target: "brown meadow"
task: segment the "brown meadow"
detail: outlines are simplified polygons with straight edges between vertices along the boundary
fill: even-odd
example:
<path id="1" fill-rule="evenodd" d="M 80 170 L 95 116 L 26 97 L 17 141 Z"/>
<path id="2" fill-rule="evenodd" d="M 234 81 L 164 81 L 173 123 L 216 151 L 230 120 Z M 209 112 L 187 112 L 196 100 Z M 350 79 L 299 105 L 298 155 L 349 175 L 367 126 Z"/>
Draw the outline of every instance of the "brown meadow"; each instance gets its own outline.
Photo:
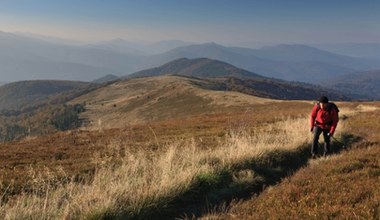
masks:
<path id="1" fill-rule="evenodd" d="M 229 187 L 246 188 L 250 192 L 250 185 L 267 183 L 263 176 L 244 166 L 248 163 L 262 160 L 274 164 L 289 153 L 304 157 L 305 147 L 311 138 L 308 127 L 308 116 L 313 102 L 297 101 L 276 101 L 252 102 L 251 104 L 244 102 L 230 106 L 222 102 L 211 106 L 203 105 L 209 111 L 182 113 L 177 117 L 166 117 L 155 120 L 140 119 L 130 124 L 123 122 L 113 129 L 103 124 L 93 124 L 90 129 L 80 129 L 43 136 L 27 138 L 23 140 L 0 145 L 1 156 L 0 173 L 2 178 L 0 216 L 4 219 L 94 219 L 117 218 L 152 218 L 162 211 L 162 218 L 179 214 L 172 213 L 173 203 L 183 208 L 187 202 L 194 204 L 200 194 Z M 368 112 L 365 117 L 376 117 L 377 110 L 372 103 L 340 103 L 343 115 L 348 118 L 340 123 L 337 138 L 352 131 L 351 120 L 355 120 L 359 112 Z M 276 160 L 272 161 L 268 156 L 274 153 Z M 356 134 L 362 136 L 366 134 L 371 137 L 376 135 L 369 133 Z M 107 107 L 117 108 L 118 104 L 113 103 Z M 190 195 L 196 191 L 195 199 Z M 235 191 L 227 192 L 233 196 Z M 372 127 L 377 124 L 368 122 Z M 117 116 L 118 109 L 112 116 Z"/>

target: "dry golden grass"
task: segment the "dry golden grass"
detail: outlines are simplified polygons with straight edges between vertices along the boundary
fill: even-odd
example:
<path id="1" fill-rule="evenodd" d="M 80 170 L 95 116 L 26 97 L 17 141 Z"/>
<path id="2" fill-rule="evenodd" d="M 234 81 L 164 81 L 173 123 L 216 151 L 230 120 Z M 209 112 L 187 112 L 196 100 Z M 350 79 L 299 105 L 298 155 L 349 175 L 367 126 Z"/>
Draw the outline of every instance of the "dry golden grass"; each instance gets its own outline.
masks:
<path id="1" fill-rule="evenodd" d="M 293 176 L 284 180 L 281 184 L 267 188 L 262 194 L 245 201 L 237 201 L 228 207 L 211 211 L 209 215 L 203 217 L 203 219 L 380 219 L 380 213 L 380 156 L 380 118 L 378 103 L 368 103 L 366 104 L 348 105 L 352 107 L 342 108 L 340 112 L 350 116 L 341 122 L 338 129 L 365 138 L 352 146 L 352 150 L 324 158 L 310 161 L 310 165 L 302 169 Z"/>
<path id="2" fill-rule="evenodd" d="M 309 111 L 311 105 L 301 102 L 282 102 L 271 105 L 262 105 L 241 109 L 230 108 L 230 112 L 195 116 L 137 125 L 126 125 L 120 129 L 105 129 L 98 131 L 77 130 L 65 132 L 61 132 L 51 135 L 36 137 L 30 137 L 24 140 L 0 145 L 0 175 L 2 182 L 6 185 L 12 182 L 12 186 L 9 190 L 15 193 L 28 186 L 31 181 L 28 175 L 30 167 L 37 171 L 42 170 L 46 167 L 50 168 L 52 173 L 61 166 L 67 175 L 76 179 L 87 178 L 92 175 L 96 166 L 92 159 L 94 152 L 103 152 L 111 142 L 121 142 L 125 148 L 137 149 L 156 150 L 161 147 L 180 140 L 194 140 L 198 148 L 205 149 L 217 148 L 225 139 L 229 131 L 238 131 L 242 126 L 252 131 L 258 130 L 262 127 L 279 120 L 283 120 L 287 117 L 300 117 L 295 108 L 301 111 Z"/>
<path id="3" fill-rule="evenodd" d="M 380 163 L 379 159 L 380 151 L 380 145 L 369 148 L 363 149 L 355 149 L 342 155 L 318 160 L 310 166 L 302 169 L 293 176 L 284 180 L 280 185 L 268 188 L 263 194 L 250 200 L 243 202 L 237 202 L 230 207 L 222 212 L 215 212 L 202 219 L 379 219 L 380 209 L 379 203 L 380 199 L 380 188 L 378 184 L 380 180 Z"/>
<path id="4" fill-rule="evenodd" d="M 8 186 L 3 184 L 0 211 L 0 217 L 4 219 L 73 219 L 84 218 L 97 219 L 122 215 L 132 217 L 144 215 L 148 208 L 165 206 L 166 202 L 188 191 L 200 176 L 206 178 L 242 162 L 254 159 L 278 149 L 292 150 L 312 140 L 308 127 L 308 115 L 312 105 L 302 102 L 279 102 L 268 105 L 253 106 L 249 111 L 197 116 L 178 120 L 170 120 L 139 126 L 130 126 L 123 129 L 92 132 L 62 133 L 60 138 L 47 138 L 44 143 L 48 146 L 62 143 L 70 139 L 72 145 L 67 147 L 68 151 L 61 151 L 66 155 L 74 149 L 84 150 L 82 156 L 93 169 L 90 173 L 91 178 L 74 178 L 63 162 L 52 172 L 50 168 L 45 172 L 40 168 L 30 169 L 30 185 L 15 195 L 8 194 Z M 250 183 L 254 179 L 256 174 L 249 170 L 241 170 L 233 175 L 233 181 Z M 340 123 L 338 131 L 349 128 L 344 120 Z M 38 145 L 39 137 L 30 141 Z M 88 152 L 97 152 L 89 158 Z M 53 162 L 47 164 L 54 168 Z M 26 143 L 16 142 L 21 146 Z M 347 105 L 347 112 L 351 106 Z M 75 160 L 69 160 L 72 164 Z"/>
<path id="5" fill-rule="evenodd" d="M 272 122 L 259 115 L 262 121 L 260 125 L 250 124 L 247 120 L 244 125 L 227 127 L 224 134 L 218 137 L 216 146 L 207 147 L 203 145 L 201 140 L 195 138 L 173 139 L 165 143 L 160 143 L 161 137 L 150 127 L 155 148 L 135 148 L 128 146 L 125 137 L 114 137 L 104 142 L 107 150 L 99 153 L 92 162 L 97 167 L 91 181 L 81 182 L 74 181 L 70 176 L 61 175 L 59 179 L 46 174 L 37 176 L 31 181 L 39 183 L 32 185 L 32 190 L 3 200 L 0 210 L 0 216 L 5 219 L 16 219 L 33 218 L 50 219 L 100 217 L 108 214 L 127 213 L 138 215 L 144 208 L 157 205 L 164 199 L 173 197 L 186 191 L 194 181 L 198 175 L 217 172 L 241 161 L 257 157 L 275 149 L 291 149 L 311 140 L 307 127 L 307 118 L 294 116 L 290 118 L 271 118 Z M 253 174 L 243 172 L 236 175 L 236 181 L 248 181 Z"/>

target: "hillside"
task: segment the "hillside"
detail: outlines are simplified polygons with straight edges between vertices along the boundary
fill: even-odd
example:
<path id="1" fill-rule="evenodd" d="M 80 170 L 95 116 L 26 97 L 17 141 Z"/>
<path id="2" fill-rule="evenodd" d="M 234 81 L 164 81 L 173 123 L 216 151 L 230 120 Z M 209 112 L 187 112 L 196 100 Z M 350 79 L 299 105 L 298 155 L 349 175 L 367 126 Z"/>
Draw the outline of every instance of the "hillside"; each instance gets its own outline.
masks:
<path id="1" fill-rule="evenodd" d="M 365 99 L 380 100 L 380 70 L 373 70 L 375 71 L 370 71 L 351 74 L 341 77 L 334 78 L 326 82 L 321 82 L 320 84 L 339 90 L 347 94 L 351 94 L 351 97 L 358 99 Z"/>
<path id="2" fill-rule="evenodd" d="M 160 77 L 137 78 L 123 81 L 119 81 L 91 92 L 75 99 L 69 103 L 86 103 L 85 108 L 87 109 L 80 116 L 91 122 L 90 127 L 102 126 L 106 128 L 113 127 L 121 127 L 127 124 L 133 124 L 152 121 L 157 121 L 178 118 L 183 118 L 196 115 L 202 115 L 212 113 L 221 112 L 232 106 L 238 107 L 244 105 L 254 104 L 274 101 L 251 96 L 235 92 L 224 92 L 207 89 L 207 87 L 215 88 L 219 86 L 214 83 L 206 80 L 177 76 L 158 76 Z"/>
<path id="3" fill-rule="evenodd" d="M 328 157 L 309 161 L 308 165 L 302 168 L 292 176 L 284 179 L 277 185 L 266 188 L 264 192 L 247 200 L 234 203 L 227 209 L 204 216 L 204 219 L 380 219 L 380 189 L 379 185 L 380 175 L 380 148 L 379 103 L 370 103 L 372 110 L 364 111 L 346 118 L 346 123 L 353 126 L 349 126 L 347 131 L 350 135 L 345 138 L 360 137 L 360 141 L 350 146 L 347 150 Z M 335 149 L 340 144 L 335 142 Z"/>
<path id="4" fill-rule="evenodd" d="M 91 82 L 96 83 L 100 83 L 98 84 L 110 82 L 114 81 L 119 80 L 119 77 L 111 74 L 104 76 L 100 78 L 96 79 Z"/>
<path id="5" fill-rule="evenodd" d="M 66 92 L 71 90 L 84 88 L 92 84 L 84 82 L 66 81 L 43 80 L 38 80 L 34 81 L 21 81 L 7 84 L 0 87 L 0 110 L 5 109 L 16 109 L 28 104 L 32 104 L 39 101 L 44 99 L 50 96 L 56 95 L 62 92 Z"/>
<path id="6" fill-rule="evenodd" d="M 242 80 L 237 78 L 212 78 L 204 79 L 185 76 L 174 75 L 164 75 L 160 76 L 138 78 L 134 78 L 127 80 L 119 81 L 96 90 L 77 98 L 70 102 L 72 104 L 78 104 L 85 103 L 86 112 L 81 113 L 81 117 L 90 122 L 88 126 L 92 129 L 102 127 L 106 128 L 117 127 L 122 127 L 128 124 L 132 124 L 172 119 L 185 118 L 196 115 L 206 115 L 212 113 L 224 112 L 228 109 L 232 109 L 241 108 L 242 106 L 251 107 L 265 103 L 272 103 L 281 102 L 281 100 L 275 100 L 272 98 L 283 99 L 300 99 L 304 98 L 312 100 L 316 100 L 321 94 L 327 94 L 322 90 L 316 90 L 291 83 L 271 81 L 264 78 Z M 331 93 L 327 93 L 332 100 L 336 100 L 344 97 Z"/>
<path id="7" fill-rule="evenodd" d="M 331 98 L 331 100 L 349 100 L 348 96 L 342 94 L 336 90 L 331 90 L 321 87 L 310 84 L 283 81 L 271 79 L 253 79 L 249 78 L 247 79 L 243 79 L 231 77 L 225 78 L 219 78 L 211 80 L 219 83 L 219 89 L 230 91 L 234 91 L 255 96 L 274 99 L 291 100 L 315 100 L 315 97 L 319 97 L 324 94 Z"/>
<path id="8" fill-rule="evenodd" d="M 35 218 L 74 219 L 171 219 L 189 217 L 202 217 L 203 212 L 219 205 L 224 212 L 219 214 L 218 208 L 210 209 L 218 217 L 243 219 L 252 213 L 252 207 L 248 206 L 245 211 L 226 213 L 231 207 L 229 202 L 233 199 L 245 198 L 248 202 L 265 189 L 274 189 L 277 183 L 292 174 L 298 169 L 306 169 L 308 162 L 315 163 L 309 157 L 309 145 L 311 138 L 308 126 L 308 119 L 313 103 L 308 101 L 276 101 L 257 99 L 254 105 L 244 104 L 238 108 L 226 108 L 227 112 L 211 113 L 194 115 L 187 118 L 170 119 L 158 122 L 151 121 L 136 125 L 126 124 L 118 129 L 108 129 L 100 127 L 93 131 L 83 130 L 75 130 L 48 135 L 31 137 L 24 140 L 0 145 L 0 151 L 3 158 L 0 162 L 0 173 L 5 179 L 0 189 L 3 197 L 0 207 L 0 217 L 13 216 L 17 219 Z M 287 213 L 282 211 L 287 210 L 294 211 L 292 204 L 309 204 L 318 214 L 322 211 L 334 215 L 348 210 L 363 217 L 370 216 L 376 209 L 378 166 L 376 151 L 378 123 L 378 111 L 379 103 L 342 103 L 340 105 L 343 114 L 348 114 L 340 125 L 335 137 L 351 146 L 353 137 L 349 132 L 369 140 L 363 144 L 370 147 L 368 152 L 352 151 L 344 162 L 344 157 L 337 157 L 339 163 L 328 166 L 318 165 L 320 171 L 302 172 L 306 175 L 315 174 L 310 178 L 300 180 L 298 187 L 282 190 L 268 190 L 269 193 L 280 192 L 283 197 L 276 196 L 265 199 L 267 192 L 262 193 L 264 205 L 260 207 L 261 213 L 269 212 L 269 216 L 300 217 L 296 212 Z M 350 206 L 340 212 L 337 206 L 327 206 L 332 202 L 336 202 L 336 197 Z M 314 188 L 321 193 L 307 194 L 302 200 L 293 199 Z M 340 176 L 347 177 L 341 185 L 334 183 Z M 241 102 L 240 96 L 222 98 Z M 327 201 L 316 196 L 321 195 L 330 197 Z M 316 162 L 324 163 L 330 159 L 321 159 Z M 330 168 L 326 180 L 322 177 Z M 327 205 L 325 209 L 321 210 L 319 205 Z M 306 186 L 315 183 L 311 189 Z M 347 195 L 346 190 L 353 193 Z M 40 212 L 45 207 L 46 212 Z M 363 182 L 372 184 L 359 184 Z"/>

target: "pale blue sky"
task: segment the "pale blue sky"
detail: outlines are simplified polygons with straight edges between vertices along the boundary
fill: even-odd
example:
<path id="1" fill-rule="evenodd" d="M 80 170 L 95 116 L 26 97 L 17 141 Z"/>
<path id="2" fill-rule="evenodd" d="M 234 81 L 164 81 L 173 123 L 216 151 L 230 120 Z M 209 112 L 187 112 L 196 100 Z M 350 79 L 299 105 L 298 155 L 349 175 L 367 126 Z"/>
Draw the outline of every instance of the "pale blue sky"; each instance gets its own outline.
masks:
<path id="1" fill-rule="evenodd" d="M 237 44 L 243 42 L 285 43 L 326 43 L 349 42 L 380 42 L 380 0 L 374 0 L 210 0 L 60 0 L 0 0 L 0 30 L 10 32 L 27 32 L 63 38 L 93 41 L 121 38 L 128 40 L 154 41 L 174 39 L 195 42 L 211 42 Z"/>

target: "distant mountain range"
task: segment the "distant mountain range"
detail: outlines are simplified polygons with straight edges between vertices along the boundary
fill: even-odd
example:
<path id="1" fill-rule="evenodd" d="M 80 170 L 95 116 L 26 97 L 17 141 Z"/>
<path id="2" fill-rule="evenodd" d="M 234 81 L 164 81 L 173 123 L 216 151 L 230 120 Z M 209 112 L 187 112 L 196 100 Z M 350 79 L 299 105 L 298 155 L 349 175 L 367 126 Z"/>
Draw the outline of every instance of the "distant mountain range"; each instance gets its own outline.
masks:
<path id="1" fill-rule="evenodd" d="M 11 33 L 0 32 L 0 64 L 2 68 L 0 72 L 0 81 L 12 81 L 34 79 L 49 79 L 70 80 L 91 81 L 110 74 L 118 76 L 129 74 L 149 68 L 156 67 L 180 58 L 208 58 L 226 62 L 243 69 L 268 77 L 272 77 L 280 79 L 313 83 L 319 80 L 328 80 L 334 77 L 367 70 L 380 69 L 380 62 L 372 59 L 357 58 L 336 54 L 304 45 L 281 45 L 256 49 L 233 47 L 227 47 L 213 43 L 193 45 L 189 43 L 180 41 L 166 41 L 153 44 L 141 44 L 129 42 L 122 39 L 116 39 L 95 44 L 81 46 L 58 43 L 48 40 L 39 39 Z"/>
<path id="2" fill-rule="evenodd" d="M 101 49 L 108 50 L 120 53 L 135 55 L 146 56 L 150 55 L 163 53 L 170 50 L 183 46 L 187 46 L 192 45 L 192 43 L 176 40 L 170 40 L 162 41 L 155 43 L 138 43 L 127 41 L 123 39 L 118 38 L 113 40 L 99 42 L 95 44 L 90 44 L 89 47 Z"/>
<path id="3" fill-rule="evenodd" d="M 42 40 L 4 32 L 0 32 L 0 81 L 14 81 L 23 80 L 46 79 L 89 81 L 96 79 L 109 74 L 113 74 L 120 75 L 134 70 L 133 66 L 135 62 L 135 56 L 131 56 L 124 54 L 106 50 L 82 46 L 74 46 L 62 44 L 57 44 Z"/>
<path id="4" fill-rule="evenodd" d="M 200 58 L 207 58 L 231 64 L 243 70 L 238 77 L 254 73 L 265 77 L 274 78 L 290 81 L 295 81 L 332 86 L 356 97 L 373 99 L 378 96 L 370 95 L 372 86 L 367 86 L 363 80 L 356 81 L 364 84 L 354 84 L 364 91 L 356 91 L 350 87 L 335 86 L 328 82 L 333 82 L 337 78 L 341 83 L 344 79 L 362 74 L 380 69 L 380 59 L 375 59 L 379 48 L 375 45 L 369 44 L 333 45 L 325 50 L 319 49 L 305 45 L 280 45 L 255 49 L 236 47 L 227 47 L 213 43 L 193 45 L 189 43 L 180 41 L 166 41 L 153 44 L 145 44 L 129 42 L 122 39 L 116 39 L 95 44 L 78 46 L 78 44 L 56 43 L 61 42 L 39 37 L 33 37 L 17 34 L 8 33 L 0 31 L 0 82 L 6 82 L 41 79 L 52 80 L 93 81 L 102 82 L 113 81 L 119 77 L 138 72 L 147 74 L 146 69 L 155 68 L 175 60 L 183 58 L 193 59 Z M 342 52 L 345 47 L 349 55 L 356 51 L 366 58 L 349 56 L 332 53 L 333 50 Z M 218 64 L 214 62 L 212 69 L 215 75 L 226 75 L 225 69 L 218 69 Z M 193 65 L 189 68 L 195 68 L 191 76 L 202 77 L 194 72 L 201 70 Z M 175 72 L 175 68 L 170 71 L 175 74 L 184 74 Z M 181 65 L 187 65 L 187 61 L 177 64 Z M 172 63 L 166 67 L 173 68 Z M 320 49 L 323 45 L 317 45 Z"/>

